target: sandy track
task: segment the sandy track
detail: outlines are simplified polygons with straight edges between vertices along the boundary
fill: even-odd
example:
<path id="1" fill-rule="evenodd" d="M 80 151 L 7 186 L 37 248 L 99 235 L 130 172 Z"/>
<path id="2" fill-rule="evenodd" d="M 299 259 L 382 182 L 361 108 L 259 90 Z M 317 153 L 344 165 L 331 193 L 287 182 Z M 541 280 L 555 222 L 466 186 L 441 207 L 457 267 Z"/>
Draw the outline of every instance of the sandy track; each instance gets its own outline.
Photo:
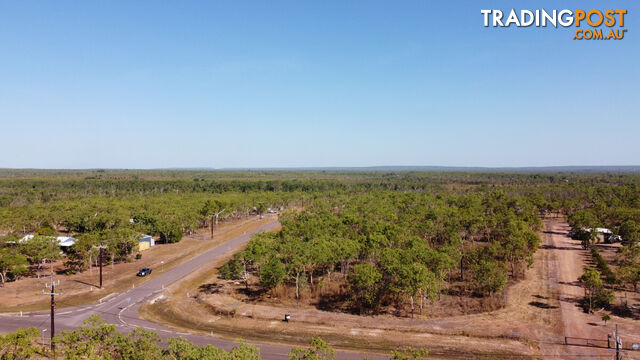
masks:
<path id="1" fill-rule="evenodd" d="M 578 303 L 584 296 L 584 289 L 577 280 L 582 274 L 585 266 L 589 261 L 590 257 L 588 252 L 582 248 L 580 242 L 572 239 L 567 236 L 570 229 L 567 223 L 549 220 L 545 222 L 546 229 L 545 236 L 545 247 L 552 252 L 553 256 L 550 260 L 548 269 L 550 285 L 556 289 L 559 298 L 562 332 L 564 336 L 587 339 L 595 339 L 596 344 L 606 345 L 607 334 L 612 332 L 615 327 L 615 319 L 604 326 L 598 314 L 586 314 Z M 568 345 L 566 346 L 554 346 L 549 348 L 554 354 L 567 359 L 602 358 L 606 359 L 614 358 L 615 354 L 612 350 L 593 347 Z M 640 354 L 633 352 L 625 353 L 625 358 L 640 358 Z M 633 334 L 627 332 L 626 341 L 635 340 Z M 582 341 L 569 339 L 569 344 L 581 343 Z M 626 336 L 622 331 L 624 341 Z"/>

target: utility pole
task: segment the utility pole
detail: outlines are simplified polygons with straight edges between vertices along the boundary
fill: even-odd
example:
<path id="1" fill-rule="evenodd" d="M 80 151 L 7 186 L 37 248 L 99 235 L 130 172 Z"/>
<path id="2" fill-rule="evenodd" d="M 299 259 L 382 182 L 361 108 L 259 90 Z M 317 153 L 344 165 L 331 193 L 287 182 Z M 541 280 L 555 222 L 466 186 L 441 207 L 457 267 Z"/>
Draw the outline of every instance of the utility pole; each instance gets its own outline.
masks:
<path id="1" fill-rule="evenodd" d="M 620 360 L 620 350 L 621 340 L 619 336 L 618 329 L 618 324 L 616 324 L 615 336 L 616 348 L 616 360 Z"/>
<path id="2" fill-rule="evenodd" d="M 102 277 L 103 271 L 102 272 L 103 266 L 103 249 L 105 249 L 108 247 L 105 245 L 102 245 L 98 246 L 92 246 L 92 248 L 96 248 L 99 249 L 99 269 L 100 267 L 99 274 L 99 288 L 102 289 L 103 279 L 103 275 Z"/>
<path id="3" fill-rule="evenodd" d="M 55 293 L 55 285 L 59 285 L 60 281 L 54 282 L 53 277 L 53 273 L 51 276 L 51 283 L 46 285 L 47 288 L 49 288 L 50 292 L 45 292 L 45 290 L 41 291 L 43 295 L 51 295 L 51 312 L 50 316 L 51 324 L 51 330 L 50 334 L 51 338 L 50 347 L 53 354 L 55 354 L 55 345 L 53 341 L 54 336 L 55 332 L 55 295 L 59 295 L 59 293 Z"/>

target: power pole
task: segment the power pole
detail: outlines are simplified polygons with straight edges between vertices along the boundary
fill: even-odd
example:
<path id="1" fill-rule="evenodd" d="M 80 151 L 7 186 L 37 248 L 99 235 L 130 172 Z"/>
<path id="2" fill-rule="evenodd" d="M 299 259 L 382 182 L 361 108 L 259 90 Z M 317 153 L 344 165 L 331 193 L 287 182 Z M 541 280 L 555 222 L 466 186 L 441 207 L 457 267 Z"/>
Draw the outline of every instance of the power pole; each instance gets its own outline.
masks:
<path id="1" fill-rule="evenodd" d="M 616 350 L 616 360 L 620 360 L 620 350 L 621 340 L 619 336 L 618 329 L 618 324 L 616 324 L 615 336 Z"/>
<path id="2" fill-rule="evenodd" d="M 92 246 L 92 248 L 96 248 L 99 249 L 99 269 L 100 267 L 99 274 L 99 288 L 102 289 L 103 281 L 103 275 L 102 277 L 103 271 L 102 272 L 103 266 L 103 249 L 105 249 L 108 247 L 105 245 L 102 245 L 98 246 Z"/>
<path id="3" fill-rule="evenodd" d="M 99 270 L 99 276 L 100 280 L 99 283 L 99 288 L 102 289 L 103 279 L 103 256 L 103 249 L 101 246 L 99 249 L 99 259 L 100 263 Z"/>
<path id="4" fill-rule="evenodd" d="M 53 341 L 54 336 L 55 332 L 55 295 L 59 295 L 59 293 L 55 293 L 55 285 L 59 285 L 60 281 L 54 282 L 53 277 L 53 273 L 51 276 L 51 283 L 45 285 L 50 291 L 48 292 L 42 291 L 43 295 L 51 295 L 51 311 L 50 316 L 51 324 L 51 328 L 50 337 L 51 335 L 50 347 L 53 354 L 55 354 L 55 345 Z"/>

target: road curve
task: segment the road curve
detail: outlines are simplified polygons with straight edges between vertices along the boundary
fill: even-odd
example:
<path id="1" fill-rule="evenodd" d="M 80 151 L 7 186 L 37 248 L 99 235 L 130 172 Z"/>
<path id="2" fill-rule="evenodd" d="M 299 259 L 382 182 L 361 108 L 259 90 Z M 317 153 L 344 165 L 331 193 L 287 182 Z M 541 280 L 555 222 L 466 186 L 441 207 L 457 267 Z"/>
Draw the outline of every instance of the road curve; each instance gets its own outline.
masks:
<path id="1" fill-rule="evenodd" d="M 235 346 L 237 342 L 214 336 L 205 336 L 179 332 L 149 321 L 140 319 L 138 309 L 143 303 L 159 293 L 168 285 L 179 280 L 210 262 L 239 248 L 250 240 L 251 235 L 260 232 L 271 230 L 279 226 L 279 222 L 275 220 L 242 235 L 225 242 L 153 278 L 137 287 L 116 295 L 111 296 L 100 303 L 95 303 L 91 305 L 65 308 L 56 311 L 56 331 L 71 330 L 83 324 L 84 320 L 95 314 L 100 314 L 102 319 L 108 323 L 116 325 L 118 331 L 128 332 L 135 328 L 143 328 L 156 332 L 165 340 L 172 337 L 181 336 L 199 345 L 210 344 L 214 346 L 228 350 Z M 51 334 L 49 311 L 27 313 L 22 316 L 5 314 L 0 314 L 0 332 L 10 332 L 20 328 L 33 326 L 41 330 L 46 329 L 46 334 Z M 262 358 L 266 360 L 287 359 L 291 346 L 275 344 L 258 343 L 250 342 L 260 348 Z M 337 358 L 348 360 L 362 359 L 365 355 L 353 352 L 344 352 L 340 351 Z M 242 334 L 237 334 L 240 339 Z"/>

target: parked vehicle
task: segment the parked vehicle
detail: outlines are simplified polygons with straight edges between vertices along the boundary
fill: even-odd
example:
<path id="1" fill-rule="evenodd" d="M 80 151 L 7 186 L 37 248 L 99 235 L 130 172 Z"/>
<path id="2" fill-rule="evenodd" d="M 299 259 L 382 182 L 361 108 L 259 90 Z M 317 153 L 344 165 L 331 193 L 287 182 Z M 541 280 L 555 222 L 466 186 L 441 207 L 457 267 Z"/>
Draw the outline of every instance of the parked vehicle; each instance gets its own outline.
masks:
<path id="1" fill-rule="evenodd" d="M 152 270 L 151 268 L 142 268 L 137 274 L 137 276 L 142 276 L 140 277 L 146 276 L 150 274 L 151 274 Z"/>
<path id="2" fill-rule="evenodd" d="M 605 237 L 605 243 L 611 244 L 614 243 L 621 242 L 622 240 L 621 236 L 619 235 L 611 235 Z"/>

